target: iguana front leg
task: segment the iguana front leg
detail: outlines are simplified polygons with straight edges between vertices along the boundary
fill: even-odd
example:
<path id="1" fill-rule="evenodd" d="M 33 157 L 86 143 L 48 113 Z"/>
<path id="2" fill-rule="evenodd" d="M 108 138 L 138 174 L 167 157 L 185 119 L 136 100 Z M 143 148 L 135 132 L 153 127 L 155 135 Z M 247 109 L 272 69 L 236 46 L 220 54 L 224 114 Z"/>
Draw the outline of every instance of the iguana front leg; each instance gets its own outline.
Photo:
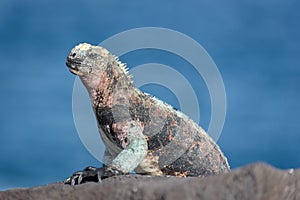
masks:
<path id="1" fill-rule="evenodd" d="M 133 121 L 123 123 L 117 123 L 113 125 L 114 129 L 117 134 L 119 141 L 121 145 L 124 149 L 113 159 L 111 163 L 106 166 L 100 168 L 88 167 L 82 171 L 76 172 L 69 178 L 64 183 L 74 185 L 78 184 L 91 181 L 96 182 L 101 182 L 101 179 L 116 175 L 125 174 L 132 172 L 143 160 L 147 154 L 148 147 L 146 138 L 143 134 L 143 128 L 139 122 Z"/>

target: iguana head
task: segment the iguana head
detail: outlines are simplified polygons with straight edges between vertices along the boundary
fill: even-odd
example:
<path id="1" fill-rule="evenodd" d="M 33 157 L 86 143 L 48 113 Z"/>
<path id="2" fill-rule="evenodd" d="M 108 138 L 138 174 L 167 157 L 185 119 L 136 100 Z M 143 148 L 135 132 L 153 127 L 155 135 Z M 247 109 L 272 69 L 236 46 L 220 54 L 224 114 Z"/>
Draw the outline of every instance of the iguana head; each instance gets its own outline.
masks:
<path id="1" fill-rule="evenodd" d="M 114 57 L 110 52 L 104 48 L 99 46 L 94 46 L 86 43 L 82 43 L 73 48 L 69 54 L 67 58 L 66 64 L 72 73 L 79 76 L 85 85 L 86 87 L 93 88 L 98 86 L 102 77 L 103 80 L 103 77 L 116 61 Z M 106 76 L 105 79 L 109 79 L 109 76 Z"/>
<path id="2" fill-rule="evenodd" d="M 67 58 L 67 60 L 66 64 L 71 72 L 79 76 L 88 76 L 97 73 L 101 72 L 101 70 L 105 70 L 108 64 L 112 61 L 111 56 L 112 56 L 106 49 L 99 46 L 94 46 L 86 43 L 82 43 L 73 48 Z"/>

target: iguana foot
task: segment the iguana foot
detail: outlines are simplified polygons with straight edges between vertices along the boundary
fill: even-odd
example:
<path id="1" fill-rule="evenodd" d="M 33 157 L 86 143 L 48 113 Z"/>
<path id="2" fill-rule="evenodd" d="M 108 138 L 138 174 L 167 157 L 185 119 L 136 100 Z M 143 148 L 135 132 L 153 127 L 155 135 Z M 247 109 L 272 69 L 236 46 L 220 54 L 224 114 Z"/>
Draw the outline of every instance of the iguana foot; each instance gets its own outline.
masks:
<path id="1" fill-rule="evenodd" d="M 78 185 L 87 182 L 101 182 L 101 180 L 112 176 L 124 174 L 122 172 L 116 169 L 110 167 L 104 166 L 106 167 L 97 168 L 89 166 L 90 167 L 86 167 L 83 171 L 78 171 L 72 174 L 72 176 L 65 180 L 64 183 L 67 184 L 74 185 Z"/>

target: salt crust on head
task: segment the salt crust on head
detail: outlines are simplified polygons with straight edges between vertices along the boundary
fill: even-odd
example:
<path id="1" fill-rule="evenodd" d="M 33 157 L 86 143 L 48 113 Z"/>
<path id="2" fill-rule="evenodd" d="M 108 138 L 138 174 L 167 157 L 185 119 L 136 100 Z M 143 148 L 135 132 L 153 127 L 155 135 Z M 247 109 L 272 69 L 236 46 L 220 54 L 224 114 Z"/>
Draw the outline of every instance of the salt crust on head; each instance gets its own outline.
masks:
<path id="1" fill-rule="evenodd" d="M 78 45 L 75 47 L 76 50 L 85 51 L 92 47 L 90 44 L 84 43 L 82 43 Z"/>

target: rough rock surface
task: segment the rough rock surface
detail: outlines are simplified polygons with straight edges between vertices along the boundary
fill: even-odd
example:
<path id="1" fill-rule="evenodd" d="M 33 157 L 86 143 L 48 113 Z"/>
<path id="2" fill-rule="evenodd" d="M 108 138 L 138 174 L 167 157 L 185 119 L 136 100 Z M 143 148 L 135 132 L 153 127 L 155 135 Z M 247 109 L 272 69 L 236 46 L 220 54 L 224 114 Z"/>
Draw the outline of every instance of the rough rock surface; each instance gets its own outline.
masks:
<path id="1" fill-rule="evenodd" d="M 206 199 L 212 200 L 217 199 L 227 200 L 232 199 L 242 200 L 246 199 L 253 200 L 300 200 L 300 169 L 296 170 L 279 170 L 265 164 L 259 163 L 237 169 L 230 173 L 221 175 L 211 176 L 203 178 L 160 177 L 136 175 L 129 175 L 113 177 L 103 180 L 102 184 L 92 183 L 88 183 L 76 186 L 65 185 L 61 183 L 57 183 L 33 188 L 23 189 L 14 189 L 0 192 L 0 199 L 73 199 L 106 199 L 104 200 L 116 199 Z"/>

